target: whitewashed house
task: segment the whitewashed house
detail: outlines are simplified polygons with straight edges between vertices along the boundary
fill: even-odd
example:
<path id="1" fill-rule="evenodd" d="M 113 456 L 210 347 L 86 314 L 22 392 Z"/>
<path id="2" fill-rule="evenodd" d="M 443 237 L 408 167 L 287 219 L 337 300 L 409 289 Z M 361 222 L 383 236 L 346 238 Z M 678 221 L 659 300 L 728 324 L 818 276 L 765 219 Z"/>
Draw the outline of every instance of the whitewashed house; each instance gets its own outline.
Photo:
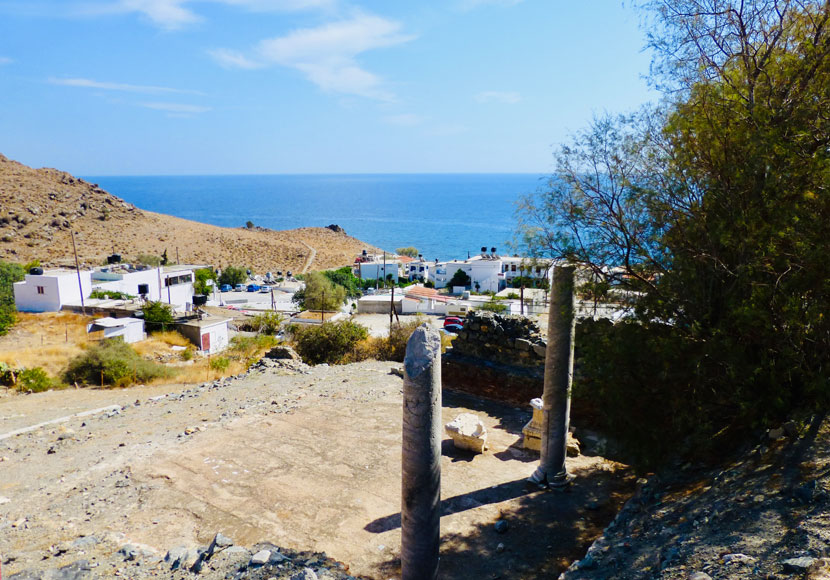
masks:
<path id="1" fill-rule="evenodd" d="M 97 319 L 92 323 L 87 325 L 87 332 L 92 335 L 97 335 L 90 338 L 98 339 L 122 337 L 126 343 L 134 343 L 145 339 L 146 335 L 144 331 L 144 321 L 140 319 L 127 317 L 123 318 L 117 318 L 105 317 Z"/>
<path id="2" fill-rule="evenodd" d="M 82 297 L 87 298 L 91 291 L 91 279 L 92 271 L 81 271 L 79 280 L 79 274 L 76 270 L 55 269 L 34 273 L 26 274 L 25 280 L 14 283 L 13 287 L 16 309 L 22 312 L 41 312 L 60 311 L 65 304 L 80 302 Z"/>
<path id="3" fill-rule="evenodd" d="M 96 270 L 92 275 L 93 289 L 119 292 L 133 296 L 144 296 L 151 301 L 159 301 L 170 305 L 174 311 L 182 312 L 191 310 L 193 297 L 194 267 L 173 265 L 154 268 L 134 268 L 128 265 L 117 265 Z"/>
<path id="4" fill-rule="evenodd" d="M 219 318 L 205 318 L 201 320 L 193 320 L 176 324 L 176 328 L 179 332 L 190 340 L 199 350 L 205 354 L 213 354 L 223 350 L 229 345 L 229 333 L 228 324 L 231 319 Z"/>
<path id="5" fill-rule="evenodd" d="M 357 274 L 359 278 L 366 280 L 385 280 L 387 276 L 391 276 L 394 283 L 398 283 L 400 265 L 398 261 L 393 260 L 388 257 L 386 262 L 378 261 L 363 262 L 356 264 Z"/>

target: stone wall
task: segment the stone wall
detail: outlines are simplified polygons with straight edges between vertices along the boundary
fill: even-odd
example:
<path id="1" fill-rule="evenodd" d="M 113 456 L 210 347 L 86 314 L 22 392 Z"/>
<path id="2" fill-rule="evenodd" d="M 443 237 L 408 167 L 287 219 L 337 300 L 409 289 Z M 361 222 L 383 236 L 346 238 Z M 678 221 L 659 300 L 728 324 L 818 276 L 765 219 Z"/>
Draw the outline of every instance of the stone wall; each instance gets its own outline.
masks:
<path id="1" fill-rule="evenodd" d="M 526 407 L 532 398 L 540 397 L 542 393 L 546 342 L 536 324 L 527 318 L 513 315 L 501 315 L 485 312 L 470 312 L 465 320 L 465 327 L 453 341 L 453 345 L 442 359 L 442 387 L 509 403 L 521 407 Z"/>
<path id="2" fill-rule="evenodd" d="M 546 344 L 538 326 L 528 318 L 514 315 L 502 315 L 484 311 L 473 311 L 467 315 L 463 329 L 453 341 L 453 351 L 458 354 L 507 365 L 522 367 L 537 367 L 544 364 Z"/>

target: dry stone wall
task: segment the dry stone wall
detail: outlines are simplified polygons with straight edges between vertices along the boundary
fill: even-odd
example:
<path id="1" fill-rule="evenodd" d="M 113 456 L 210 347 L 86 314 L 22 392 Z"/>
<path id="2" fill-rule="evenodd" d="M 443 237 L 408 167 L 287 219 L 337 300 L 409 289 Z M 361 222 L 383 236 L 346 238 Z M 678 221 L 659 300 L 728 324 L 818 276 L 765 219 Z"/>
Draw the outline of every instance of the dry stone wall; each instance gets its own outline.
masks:
<path id="1" fill-rule="evenodd" d="M 474 311 L 468 314 L 465 320 L 465 327 L 453 341 L 453 346 L 442 359 L 442 383 L 444 388 L 456 390 L 509 403 L 521 407 L 527 406 L 530 400 L 542 395 L 546 342 L 538 326 L 529 319 L 519 316 Z"/>
<path id="2" fill-rule="evenodd" d="M 455 353 L 509 365 L 524 367 L 537 367 L 544 364 L 546 343 L 537 324 L 528 318 L 514 315 L 503 315 L 486 312 L 473 311 L 467 315 L 464 328 L 453 342 L 453 349 Z"/>

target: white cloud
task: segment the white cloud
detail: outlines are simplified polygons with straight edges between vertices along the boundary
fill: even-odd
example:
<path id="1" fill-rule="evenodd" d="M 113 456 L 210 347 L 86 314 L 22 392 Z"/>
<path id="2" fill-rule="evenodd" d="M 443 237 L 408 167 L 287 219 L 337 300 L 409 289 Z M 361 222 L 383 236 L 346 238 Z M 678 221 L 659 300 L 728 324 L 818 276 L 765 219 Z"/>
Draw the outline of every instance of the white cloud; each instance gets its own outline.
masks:
<path id="1" fill-rule="evenodd" d="M 200 21 L 200 17 L 184 6 L 188 0 L 121 0 L 116 10 L 123 12 L 135 12 L 143 14 L 159 27 L 171 30 L 180 28 L 185 25 Z"/>
<path id="2" fill-rule="evenodd" d="M 414 36 L 402 34 L 400 23 L 372 15 L 360 14 L 350 19 L 331 23 L 314 28 L 298 29 L 284 36 L 263 40 L 253 50 L 253 56 L 248 57 L 239 52 L 222 49 L 211 51 L 211 55 L 223 66 L 234 65 L 243 68 L 253 68 L 258 65 L 281 65 L 299 70 L 312 82 L 326 91 L 355 95 L 383 100 L 393 100 L 394 96 L 384 86 L 383 80 L 375 74 L 360 67 L 356 60 L 359 55 L 370 50 L 398 45 L 412 40 Z"/>
<path id="3" fill-rule="evenodd" d="M 518 92 L 512 91 L 484 91 L 477 94 L 474 99 L 481 103 L 488 103 L 493 102 L 507 104 L 515 104 L 521 101 L 521 96 Z"/>
<path id="4" fill-rule="evenodd" d="M 14 62 L 12 58 L 0 56 L 0 66 L 10 64 Z"/>
<path id="5" fill-rule="evenodd" d="M 105 90 L 149 94 L 166 94 L 170 93 L 183 94 L 202 94 L 195 91 L 191 91 L 159 86 L 136 85 L 124 83 L 104 82 L 81 78 L 69 78 L 63 79 L 51 78 L 47 81 L 52 84 L 67 86 Z"/>
<path id="6" fill-rule="evenodd" d="M 260 68 L 264 65 L 249 58 L 239 51 L 227 49 L 208 50 L 208 53 L 217 63 L 226 68 L 232 68 L 251 69 Z"/>
<path id="7" fill-rule="evenodd" d="M 170 113 L 183 114 L 187 115 L 204 113 L 210 111 L 210 107 L 194 105 L 173 103 L 153 102 L 148 102 L 144 103 L 140 103 L 140 106 L 151 109 L 165 111 Z"/>
<path id="8" fill-rule="evenodd" d="M 406 114 L 392 115 L 385 117 L 384 120 L 388 123 L 393 125 L 409 127 L 416 126 L 422 124 L 425 119 L 418 115 L 407 113 Z"/>
<path id="9" fill-rule="evenodd" d="M 328 8 L 334 6 L 337 0 L 114 0 L 107 0 L 107 2 L 77 4 L 77 13 L 81 15 L 93 16 L 111 14 L 141 14 L 158 27 L 168 30 L 175 30 L 203 20 L 193 6 L 206 3 L 222 4 L 257 12 L 272 11 L 290 12 Z"/>

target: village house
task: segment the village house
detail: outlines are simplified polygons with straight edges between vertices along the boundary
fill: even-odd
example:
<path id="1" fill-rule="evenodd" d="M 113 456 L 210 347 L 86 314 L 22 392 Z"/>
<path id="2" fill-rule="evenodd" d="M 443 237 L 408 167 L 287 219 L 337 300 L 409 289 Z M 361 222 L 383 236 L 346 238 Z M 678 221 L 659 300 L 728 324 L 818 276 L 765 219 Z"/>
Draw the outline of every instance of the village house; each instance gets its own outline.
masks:
<path id="1" fill-rule="evenodd" d="M 44 270 L 40 268 L 32 268 L 22 281 L 14 283 L 13 288 L 16 309 L 21 312 L 41 312 L 60 311 L 63 305 L 74 302 L 80 302 L 82 297 L 87 298 L 92 290 L 91 270 L 81 271 L 62 269 L 56 269 Z"/>

